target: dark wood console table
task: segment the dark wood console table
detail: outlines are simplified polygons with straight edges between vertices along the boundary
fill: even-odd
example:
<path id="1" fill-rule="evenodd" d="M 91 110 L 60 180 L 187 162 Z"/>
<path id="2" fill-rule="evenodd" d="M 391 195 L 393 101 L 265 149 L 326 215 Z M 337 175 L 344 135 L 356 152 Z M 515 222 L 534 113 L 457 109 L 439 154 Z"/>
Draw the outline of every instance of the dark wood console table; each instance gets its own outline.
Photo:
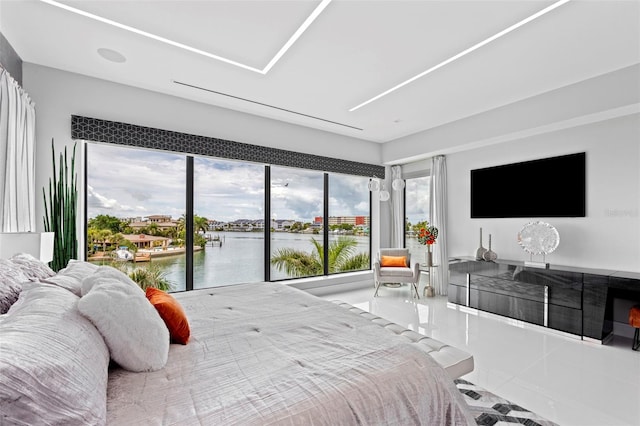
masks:
<path id="1" fill-rule="evenodd" d="M 613 299 L 618 298 L 632 300 L 640 304 L 640 273 L 552 265 L 547 269 L 527 267 L 521 261 L 499 260 L 495 262 L 477 261 L 471 257 L 452 258 L 449 265 L 450 275 L 448 290 L 449 302 L 516 319 L 576 335 L 586 339 L 603 342 L 613 333 Z"/>

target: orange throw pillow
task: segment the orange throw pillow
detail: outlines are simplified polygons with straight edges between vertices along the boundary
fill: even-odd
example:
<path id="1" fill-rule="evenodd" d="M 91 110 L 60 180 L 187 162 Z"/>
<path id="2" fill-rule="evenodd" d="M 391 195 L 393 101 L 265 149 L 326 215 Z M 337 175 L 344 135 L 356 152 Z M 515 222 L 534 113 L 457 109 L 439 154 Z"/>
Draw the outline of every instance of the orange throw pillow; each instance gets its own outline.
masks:
<path id="1" fill-rule="evenodd" d="M 380 265 L 384 267 L 405 267 L 407 266 L 406 261 L 406 256 L 386 256 L 382 255 L 381 258 Z"/>
<path id="2" fill-rule="evenodd" d="M 156 288 L 150 287 L 146 289 L 146 297 L 156 309 L 168 328 L 172 342 L 179 343 L 185 345 L 189 341 L 190 335 L 190 327 L 185 313 L 182 307 L 174 297 L 167 293 Z"/>

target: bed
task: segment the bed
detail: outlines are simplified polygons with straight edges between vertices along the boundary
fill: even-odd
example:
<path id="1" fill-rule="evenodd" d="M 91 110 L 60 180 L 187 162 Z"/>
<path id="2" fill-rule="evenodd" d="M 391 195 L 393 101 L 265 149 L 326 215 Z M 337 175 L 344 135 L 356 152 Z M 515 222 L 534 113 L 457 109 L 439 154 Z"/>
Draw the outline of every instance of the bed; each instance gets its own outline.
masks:
<path id="1" fill-rule="evenodd" d="M 476 424 L 452 379 L 464 367 L 457 361 L 443 367 L 456 351 L 446 351 L 446 346 L 344 304 L 333 303 L 280 283 L 249 284 L 192 291 L 173 295 L 184 309 L 191 329 L 191 337 L 187 345 L 170 344 L 165 366 L 154 371 L 131 372 L 109 362 L 110 344 L 105 358 L 95 333 L 85 316 L 76 312 L 83 298 L 60 286 L 61 281 L 51 277 L 58 285 L 42 281 L 26 286 L 15 305 L 0 320 L 0 407 L 3 424 L 28 424 L 42 416 L 54 416 L 51 423 L 70 424 L 221 425 L 315 424 L 324 425 L 353 424 Z M 90 336 L 98 350 L 84 354 L 82 361 L 51 367 L 60 377 L 32 378 L 46 389 L 16 397 L 24 377 L 14 378 L 17 363 L 21 375 L 30 363 L 23 342 L 14 346 L 4 340 L 5 331 L 20 332 L 20 323 L 46 323 L 47 337 L 71 321 L 80 324 L 71 332 L 61 332 L 55 341 L 66 339 L 80 340 Z M 18 318 L 27 315 L 28 306 L 46 305 L 58 300 L 64 307 L 64 315 L 48 316 L 48 321 Z M 50 344 L 52 357 L 39 353 L 36 357 L 41 375 L 44 363 L 69 356 Z M 88 386 L 79 407 L 67 389 Z M 70 343 L 76 352 L 95 345 Z M 22 333 L 33 333 L 33 326 L 23 327 Z M 438 362 L 428 351 L 444 356 Z"/>

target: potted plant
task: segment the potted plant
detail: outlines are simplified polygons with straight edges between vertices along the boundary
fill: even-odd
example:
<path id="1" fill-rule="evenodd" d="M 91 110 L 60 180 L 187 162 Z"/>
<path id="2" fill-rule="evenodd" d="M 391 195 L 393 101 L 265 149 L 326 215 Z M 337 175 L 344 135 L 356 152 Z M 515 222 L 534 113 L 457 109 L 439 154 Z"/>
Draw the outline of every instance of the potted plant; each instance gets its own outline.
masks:
<path id="1" fill-rule="evenodd" d="M 69 260 L 77 256 L 78 246 L 76 227 L 77 207 L 77 175 L 75 169 L 76 143 L 74 144 L 70 166 L 69 165 L 66 146 L 63 153 L 59 153 L 59 166 L 56 170 L 56 157 L 54 140 L 52 138 L 52 153 L 53 175 L 49 180 L 48 196 L 43 186 L 43 195 L 45 207 L 44 226 L 46 232 L 54 232 L 54 243 L 53 260 L 48 264 L 56 272 L 65 267 Z"/>

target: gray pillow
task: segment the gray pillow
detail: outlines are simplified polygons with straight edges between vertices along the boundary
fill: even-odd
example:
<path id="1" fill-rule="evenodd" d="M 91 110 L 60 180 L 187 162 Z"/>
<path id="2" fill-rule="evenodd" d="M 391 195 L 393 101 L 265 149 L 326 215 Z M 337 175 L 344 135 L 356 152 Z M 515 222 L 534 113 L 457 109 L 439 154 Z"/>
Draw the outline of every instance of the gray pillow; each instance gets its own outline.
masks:
<path id="1" fill-rule="evenodd" d="M 82 281 L 75 277 L 76 276 L 58 274 L 57 275 L 47 278 L 41 280 L 42 283 L 52 284 L 65 289 L 80 297 L 81 295 Z"/>
<path id="2" fill-rule="evenodd" d="M 55 275 L 55 273 L 49 266 L 38 259 L 27 253 L 20 253 L 11 257 L 10 260 L 20 268 L 23 273 L 27 277 L 29 281 L 40 281 L 41 279 L 50 277 Z"/>
<path id="3" fill-rule="evenodd" d="M 106 421 L 106 396 L 109 354 L 103 339 L 91 322 L 78 312 L 77 305 L 79 298 L 68 291 L 55 286 L 40 283 L 26 286 L 19 300 L 6 315 L 0 316 L 0 397 L 1 424 L 33 424 L 81 424 L 104 425 Z"/>
<path id="4" fill-rule="evenodd" d="M 7 259 L 0 259 L 0 314 L 5 314 L 18 298 L 22 289 L 22 283 L 29 281 L 28 277 L 24 274 L 18 265 Z"/>

